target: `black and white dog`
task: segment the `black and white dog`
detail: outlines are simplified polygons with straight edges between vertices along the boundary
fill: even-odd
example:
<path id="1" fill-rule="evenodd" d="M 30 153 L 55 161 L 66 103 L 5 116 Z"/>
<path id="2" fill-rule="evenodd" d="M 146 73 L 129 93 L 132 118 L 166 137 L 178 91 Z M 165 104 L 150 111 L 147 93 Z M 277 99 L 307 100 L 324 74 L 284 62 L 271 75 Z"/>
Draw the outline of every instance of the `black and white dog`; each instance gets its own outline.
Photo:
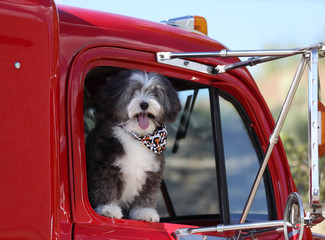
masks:
<path id="1" fill-rule="evenodd" d="M 156 209 L 156 194 L 159 189 L 162 178 L 165 161 L 162 153 L 165 148 L 167 134 L 164 123 L 175 120 L 181 108 L 177 92 L 166 78 L 155 73 L 148 73 L 138 70 L 131 70 L 121 74 L 115 79 L 108 82 L 103 88 L 101 94 L 101 101 L 99 105 L 96 126 L 87 138 L 86 151 L 88 190 L 90 202 L 95 211 L 101 215 L 113 218 L 122 218 L 125 213 L 130 219 L 134 219 L 155 222 L 159 221 L 159 216 Z"/>

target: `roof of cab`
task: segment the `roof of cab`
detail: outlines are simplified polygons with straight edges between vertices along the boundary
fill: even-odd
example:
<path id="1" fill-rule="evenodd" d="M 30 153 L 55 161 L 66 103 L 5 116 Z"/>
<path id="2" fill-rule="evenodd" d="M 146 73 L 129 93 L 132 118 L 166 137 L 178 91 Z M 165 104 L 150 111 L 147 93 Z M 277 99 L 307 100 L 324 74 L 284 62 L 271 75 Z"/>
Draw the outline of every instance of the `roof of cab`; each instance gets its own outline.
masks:
<path id="1" fill-rule="evenodd" d="M 75 54 L 85 48 L 93 46 L 107 46 L 123 48 L 153 53 L 160 52 L 196 52 L 219 51 L 226 48 L 224 45 L 206 36 L 199 35 L 182 29 L 163 24 L 125 16 L 110 13 L 91 10 L 62 5 L 58 5 L 60 28 L 60 37 L 61 59 L 66 58 L 65 62 L 71 60 Z M 196 61 L 214 66 L 228 64 L 240 61 L 238 58 L 206 58 L 194 60 Z M 246 68 L 232 70 L 233 74 L 240 76 L 251 84 L 256 84 Z"/>
<path id="2" fill-rule="evenodd" d="M 73 35 L 82 37 L 89 36 L 95 37 L 106 36 L 111 36 L 112 38 L 105 39 L 108 43 L 119 47 L 127 45 L 131 48 L 140 49 L 144 51 L 165 51 L 169 50 L 177 51 L 182 48 L 185 52 L 184 46 L 187 42 L 191 47 L 188 51 L 215 50 L 226 48 L 221 44 L 210 38 L 163 24 L 125 16 L 109 13 L 67 6 L 59 5 L 60 24 L 64 27 L 61 30 L 61 34 L 68 35 Z M 89 38 L 84 40 L 89 41 Z M 196 44 L 192 45 L 194 41 Z"/>

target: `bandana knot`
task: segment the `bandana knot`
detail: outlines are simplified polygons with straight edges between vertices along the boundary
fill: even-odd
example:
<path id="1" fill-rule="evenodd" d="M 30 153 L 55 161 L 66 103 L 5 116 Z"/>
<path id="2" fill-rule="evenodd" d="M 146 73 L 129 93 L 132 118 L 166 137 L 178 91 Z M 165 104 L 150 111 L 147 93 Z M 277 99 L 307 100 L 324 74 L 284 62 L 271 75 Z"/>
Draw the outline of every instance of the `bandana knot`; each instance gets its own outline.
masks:
<path id="1" fill-rule="evenodd" d="M 162 126 L 158 126 L 151 135 L 144 136 L 140 136 L 139 134 L 132 132 L 126 131 L 129 133 L 137 140 L 139 141 L 146 147 L 152 151 L 157 154 L 161 154 L 166 148 L 167 140 L 167 133 L 168 133 L 165 125 L 160 125 Z M 125 126 L 121 126 L 124 128 L 125 130 Z"/>

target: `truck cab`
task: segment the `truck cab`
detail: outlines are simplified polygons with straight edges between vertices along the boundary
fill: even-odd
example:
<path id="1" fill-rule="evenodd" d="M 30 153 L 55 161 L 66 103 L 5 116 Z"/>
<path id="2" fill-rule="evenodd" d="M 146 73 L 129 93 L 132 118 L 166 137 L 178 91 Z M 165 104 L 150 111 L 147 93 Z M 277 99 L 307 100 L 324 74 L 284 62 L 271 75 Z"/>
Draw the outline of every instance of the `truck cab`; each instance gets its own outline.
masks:
<path id="1" fill-rule="evenodd" d="M 277 138 L 262 173 L 261 169 L 270 146 L 270 138 L 276 125 L 268 107 L 255 82 L 246 67 L 237 67 L 227 70 L 219 66 L 233 66 L 243 63 L 237 56 L 191 56 L 166 58 L 167 53 L 195 53 L 225 52 L 225 46 L 203 34 L 162 23 L 158 23 L 107 13 L 61 5 L 57 6 L 50 0 L 33 0 L 17 1 L 5 0 L 0 3 L 1 34 L 0 39 L 0 65 L 1 71 L 0 105 L 2 123 L 0 127 L 0 190 L 2 194 L 0 208 L 0 239 L 215 239 L 238 238 L 284 239 L 284 230 L 303 239 L 324 239 L 320 236 L 312 235 L 309 226 L 302 224 L 302 230 L 288 220 L 286 215 L 296 215 L 295 208 L 301 209 L 300 201 L 290 193 L 297 192 L 281 140 Z M 88 134 L 96 123 L 96 101 L 101 87 L 120 72 L 129 69 L 138 69 L 149 72 L 156 72 L 167 77 L 177 90 L 182 104 L 182 110 L 175 122 L 167 126 L 169 134 L 166 156 L 166 167 L 157 206 L 162 221 L 153 223 L 126 219 L 113 219 L 98 215 L 92 208 L 88 200 L 85 148 Z M 294 205 L 286 205 L 287 199 L 293 199 Z M 251 200 L 252 186 L 257 186 L 254 195 Z M 257 185 L 256 179 L 260 172 L 261 177 Z M 253 203 L 247 208 L 249 198 Z M 300 229 L 296 235 L 295 228 Z"/>

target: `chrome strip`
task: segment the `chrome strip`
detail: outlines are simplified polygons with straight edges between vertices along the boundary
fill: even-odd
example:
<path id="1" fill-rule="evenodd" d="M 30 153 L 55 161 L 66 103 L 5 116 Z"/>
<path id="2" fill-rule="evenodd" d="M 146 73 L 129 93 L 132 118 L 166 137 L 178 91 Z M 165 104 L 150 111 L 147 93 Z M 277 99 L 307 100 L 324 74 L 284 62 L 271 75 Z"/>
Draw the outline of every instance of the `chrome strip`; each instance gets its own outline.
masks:
<path id="1" fill-rule="evenodd" d="M 309 188 L 310 198 L 310 204 L 309 202 L 311 208 L 317 207 L 321 207 L 319 200 L 319 178 L 318 147 L 319 143 L 318 138 L 318 128 L 320 124 L 318 120 L 318 86 L 319 82 L 318 75 L 318 50 L 313 48 L 310 52 L 309 70 L 308 85 L 309 112 L 309 127 L 308 131 L 309 151 L 309 155 L 310 185 L 309 183 L 310 189 Z"/>
<path id="2" fill-rule="evenodd" d="M 191 70 L 207 74 L 212 75 L 213 75 L 213 69 L 215 69 L 211 66 L 203 64 L 188 60 L 178 59 L 172 59 L 166 60 L 166 56 L 168 56 L 168 53 L 165 52 L 165 53 L 158 52 L 157 55 L 157 62 L 173 66 Z"/>
<path id="3" fill-rule="evenodd" d="M 191 58 L 212 57 L 221 57 L 225 58 L 230 57 L 251 57 L 272 56 L 290 56 L 298 54 L 301 54 L 305 52 L 305 50 L 297 49 L 289 49 L 267 50 L 230 50 L 224 49 L 218 52 L 189 52 L 183 53 L 163 52 L 159 52 L 161 60 L 168 60 L 176 58 Z"/>
<path id="4" fill-rule="evenodd" d="M 183 52 L 179 53 L 169 52 L 158 52 L 160 60 L 169 60 L 175 58 L 186 58 L 217 57 L 221 57 L 225 58 L 230 57 L 251 57 L 274 56 L 290 56 L 305 53 L 313 49 L 320 49 L 325 50 L 325 42 L 321 42 L 314 44 L 304 48 L 286 49 L 264 50 L 233 50 L 223 49 L 218 52 Z"/>

